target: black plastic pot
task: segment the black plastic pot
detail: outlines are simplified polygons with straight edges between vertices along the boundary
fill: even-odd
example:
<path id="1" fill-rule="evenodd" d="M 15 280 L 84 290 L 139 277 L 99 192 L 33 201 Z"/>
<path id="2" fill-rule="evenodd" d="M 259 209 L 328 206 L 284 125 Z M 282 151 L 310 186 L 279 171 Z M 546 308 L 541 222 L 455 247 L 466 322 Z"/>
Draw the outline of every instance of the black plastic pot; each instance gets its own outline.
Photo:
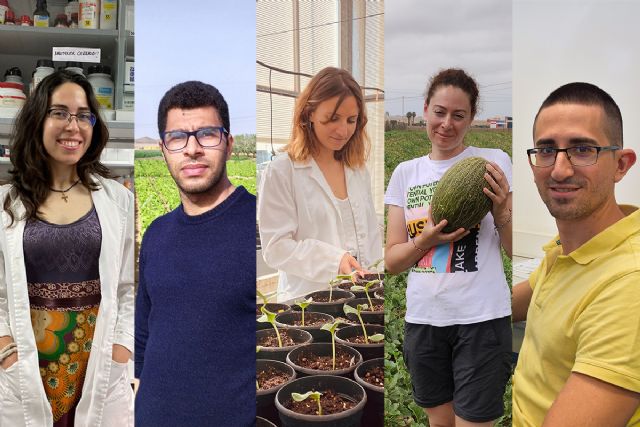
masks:
<path id="1" fill-rule="evenodd" d="M 266 419 L 258 416 L 256 418 L 256 427 L 277 427 L 277 425 Z"/>
<path id="2" fill-rule="evenodd" d="M 291 381 L 295 380 L 296 376 L 295 370 L 289 365 L 283 362 L 272 360 L 256 360 L 256 372 L 272 367 L 279 372 L 289 375 L 290 379 L 285 383 L 267 390 L 256 390 L 256 405 L 257 415 L 266 419 L 274 423 L 278 423 L 278 412 L 275 406 L 275 396 L 278 390 Z"/>
<path id="3" fill-rule="evenodd" d="M 382 427 L 384 423 L 384 387 L 379 387 L 371 384 L 363 380 L 362 377 L 366 371 L 372 367 L 378 366 L 384 369 L 384 358 L 376 358 L 364 362 L 354 371 L 355 380 L 365 389 L 367 396 L 367 403 L 365 407 L 362 422 L 362 426 L 373 427 Z"/>
<path id="4" fill-rule="evenodd" d="M 356 349 L 362 356 L 364 361 L 372 359 L 384 357 L 384 341 L 376 342 L 371 342 L 368 344 L 364 344 L 352 343 L 345 340 L 347 338 L 363 335 L 362 327 L 360 325 L 356 326 L 349 326 L 339 329 L 336 333 L 336 342 Z M 365 328 L 368 336 L 379 333 L 384 334 L 384 326 L 380 325 L 369 325 L 365 324 Z"/>
<path id="5" fill-rule="evenodd" d="M 355 298 L 366 298 L 366 294 L 364 290 L 353 290 L 350 288 L 354 286 L 353 282 L 343 282 L 336 288 L 339 290 L 347 290 L 354 294 Z M 383 284 L 377 284 L 372 286 L 369 290 L 369 294 L 372 298 L 376 291 L 383 288 Z M 368 282 L 363 280 L 354 285 L 363 286 Z"/>
<path id="6" fill-rule="evenodd" d="M 365 324 L 375 324 L 384 325 L 384 309 L 379 311 L 362 311 L 360 313 Z M 369 305 L 369 301 L 366 297 L 364 298 L 357 298 L 346 304 L 356 309 L 358 304 L 359 305 L 365 304 Z M 375 298 L 370 298 L 374 304 L 384 304 L 384 300 Z M 347 318 L 354 320 L 359 320 L 355 314 L 347 314 Z"/>
<path id="7" fill-rule="evenodd" d="M 384 299 L 384 287 L 381 287 L 381 288 L 375 291 L 374 293 L 374 297 L 380 299 Z"/>
<path id="8" fill-rule="evenodd" d="M 278 327 L 287 328 L 294 328 L 308 331 L 313 337 L 313 342 L 330 342 L 331 338 L 329 333 L 320 329 L 321 325 L 317 326 L 294 326 L 292 322 L 301 320 L 301 312 L 295 311 L 291 311 L 291 312 L 279 314 L 276 318 L 276 323 Z M 318 319 L 318 318 L 322 319 L 323 323 L 333 323 L 334 319 L 333 316 L 323 313 L 311 312 L 305 309 L 305 322 L 308 320 Z"/>
<path id="9" fill-rule="evenodd" d="M 310 297 L 314 299 L 314 302 L 307 307 L 307 310 L 317 312 L 328 314 L 334 317 L 344 316 L 343 305 L 349 301 L 355 299 L 355 296 L 352 292 L 336 289 L 332 291 L 332 302 L 319 302 L 315 301 L 317 297 L 329 298 L 329 291 L 316 291 L 304 296 L 306 300 Z"/>
<path id="10" fill-rule="evenodd" d="M 355 349 L 351 347 L 336 343 L 336 353 L 340 350 L 345 351 L 353 356 L 354 360 L 353 365 L 347 368 L 330 371 L 311 369 L 298 365 L 298 360 L 301 354 L 308 353 L 314 354 L 320 356 L 332 356 L 332 343 L 312 343 L 297 347 L 287 354 L 286 363 L 293 367 L 296 371 L 299 377 L 314 375 L 333 375 L 353 378 L 353 372 L 362 361 L 362 355 Z"/>
<path id="11" fill-rule="evenodd" d="M 367 398 L 364 388 L 354 381 L 343 377 L 327 375 L 299 378 L 287 384 L 278 391 L 275 403 L 283 427 L 310 427 L 321 426 L 344 427 L 360 427 L 363 410 L 366 404 Z M 291 398 L 291 393 L 305 393 L 310 390 L 314 390 L 322 392 L 330 389 L 357 402 L 355 407 L 340 413 L 320 416 L 316 415 L 302 415 L 285 408 L 284 403 Z"/>
<path id="12" fill-rule="evenodd" d="M 269 303 L 266 305 L 266 309 L 274 313 L 278 314 L 291 311 L 291 307 L 289 305 L 280 303 Z M 256 322 L 256 330 L 267 329 L 272 328 L 269 322 Z M 263 304 L 255 304 L 258 311 Z M 263 314 L 256 314 L 256 319 L 257 319 Z"/>
<path id="13" fill-rule="evenodd" d="M 309 332 L 294 328 L 286 328 L 287 332 L 296 344 L 292 346 L 274 347 L 261 347 L 260 351 L 258 351 L 256 355 L 257 359 L 277 360 L 282 362 L 286 362 L 286 355 L 293 349 L 302 345 L 313 342 L 313 338 Z M 276 336 L 275 332 L 273 328 L 257 331 L 256 335 L 257 343 L 266 336 Z"/>
<path id="14" fill-rule="evenodd" d="M 373 280 L 381 280 L 381 284 L 383 284 L 384 283 L 385 275 L 384 273 L 365 273 L 363 277 L 357 276 L 356 278 L 356 282 L 363 285 L 365 283 L 369 282 Z"/>

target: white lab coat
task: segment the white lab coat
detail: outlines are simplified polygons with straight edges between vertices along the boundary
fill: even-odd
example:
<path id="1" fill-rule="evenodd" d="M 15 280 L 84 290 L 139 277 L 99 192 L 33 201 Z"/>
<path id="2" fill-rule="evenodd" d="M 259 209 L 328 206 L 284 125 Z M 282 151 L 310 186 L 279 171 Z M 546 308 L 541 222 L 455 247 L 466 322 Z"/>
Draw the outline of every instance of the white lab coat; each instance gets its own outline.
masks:
<path id="1" fill-rule="evenodd" d="M 91 193 L 102 231 L 102 239 L 99 263 L 99 273 L 101 284 L 101 301 L 81 398 L 76 409 L 75 425 L 85 427 L 124 427 L 133 426 L 133 395 L 129 382 L 126 366 L 112 361 L 112 344 L 120 344 L 132 351 L 134 347 L 134 195 L 117 182 L 95 176 L 102 188 Z M 0 336 L 12 336 L 18 347 L 18 362 L 6 370 L 0 369 L 0 427 L 44 427 L 53 425 L 51 407 L 46 397 L 39 371 L 37 348 L 31 322 L 23 248 L 23 233 L 26 221 L 17 221 L 9 228 L 9 216 L 3 209 L 1 213 L 2 227 L 0 235 Z M 25 209 L 17 197 L 13 203 L 14 211 L 20 219 Z M 0 207 L 11 186 L 0 186 Z"/>
<path id="2" fill-rule="evenodd" d="M 258 208 L 259 228 L 264 260 L 271 267 L 280 270 L 277 301 L 291 300 L 317 290 L 328 289 L 328 282 L 338 274 L 339 263 L 346 251 L 340 209 L 327 182 L 317 164 L 312 158 L 307 162 L 293 162 L 286 153 L 277 156 L 265 169 L 258 194 Z M 360 264 L 365 267 L 382 257 L 382 227 L 378 224 L 371 193 L 370 177 L 366 168 L 352 169 L 345 167 L 347 192 L 353 210 Z"/>

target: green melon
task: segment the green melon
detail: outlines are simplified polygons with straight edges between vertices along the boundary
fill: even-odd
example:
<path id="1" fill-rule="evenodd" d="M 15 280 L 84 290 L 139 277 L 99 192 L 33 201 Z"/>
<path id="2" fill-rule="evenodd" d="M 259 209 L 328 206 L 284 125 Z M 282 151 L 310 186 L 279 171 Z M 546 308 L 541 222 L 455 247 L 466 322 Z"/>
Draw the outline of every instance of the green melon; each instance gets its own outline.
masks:
<path id="1" fill-rule="evenodd" d="M 449 233 L 461 228 L 467 230 L 479 223 L 491 209 L 492 201 L 483 193 L 483 188 L 491 188 L 485 177 L 487 160 L 479 157 L 471 157 L 462 160 L 453 165 L 442 177 L 436 187 L 431 201 L 432 215 L 436 225 L 445 218 L 448 222 L 443 232 Z"/>

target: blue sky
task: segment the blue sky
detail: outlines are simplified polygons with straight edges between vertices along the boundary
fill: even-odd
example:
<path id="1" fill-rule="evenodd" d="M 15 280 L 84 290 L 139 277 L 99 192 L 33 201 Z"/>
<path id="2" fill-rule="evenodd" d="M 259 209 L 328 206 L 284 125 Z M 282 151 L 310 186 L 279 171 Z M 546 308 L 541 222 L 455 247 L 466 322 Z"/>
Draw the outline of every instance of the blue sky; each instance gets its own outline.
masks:
<path id="1" fill-rule="evenodd" d="M 255 0 L 223 1 L 196 1 L 192 0 L 178 1 L 159 0 L 135 2 L 135 65 L 136 69 L 135 98 L 135 138 L 147 137 L 158 138 L 157 121 L 157 110 L 160 99 L 169 88 L 178 83 L 189 80 L 200 80 L 215 86 L 220 90 L 229 105 L 230 111 L 231 130 L 233 134 L 255 133 L 256 120 L 255 105 Z"/>

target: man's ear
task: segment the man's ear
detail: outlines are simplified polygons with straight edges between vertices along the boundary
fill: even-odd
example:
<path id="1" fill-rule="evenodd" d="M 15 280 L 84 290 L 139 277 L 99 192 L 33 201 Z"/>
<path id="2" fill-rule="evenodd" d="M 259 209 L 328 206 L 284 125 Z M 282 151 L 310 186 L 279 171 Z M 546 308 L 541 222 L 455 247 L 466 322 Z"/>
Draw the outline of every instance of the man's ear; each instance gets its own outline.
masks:
<path id="1" fill-rule="evenodd" d="M 615 174 L 614 177 L 614 182 L 618 182 L 622 180 L 622 179 L 630 169 L 634 165 L 636 161 L 636 154 L 633 149 L 623 149 L 618 151 L 618 155 Z"/>
<path id="2" fill-rule="evenodd" d="M 163 140 L 160 140 L 158 145 L 161 152 L 162 157 L 166 164 L 166 159 L 164 151 L 164 147 L 162 141 Z"/>
<path id="3" fill-rule="evenodd" d="M 226 156 L 226 160 L 228 160 L 231 158 L 234 141 L 234 139 L 232 135 L 230 134 L 228 134 L 227 139 L 227 146 L 226 150 L 227 150 Z"/>

